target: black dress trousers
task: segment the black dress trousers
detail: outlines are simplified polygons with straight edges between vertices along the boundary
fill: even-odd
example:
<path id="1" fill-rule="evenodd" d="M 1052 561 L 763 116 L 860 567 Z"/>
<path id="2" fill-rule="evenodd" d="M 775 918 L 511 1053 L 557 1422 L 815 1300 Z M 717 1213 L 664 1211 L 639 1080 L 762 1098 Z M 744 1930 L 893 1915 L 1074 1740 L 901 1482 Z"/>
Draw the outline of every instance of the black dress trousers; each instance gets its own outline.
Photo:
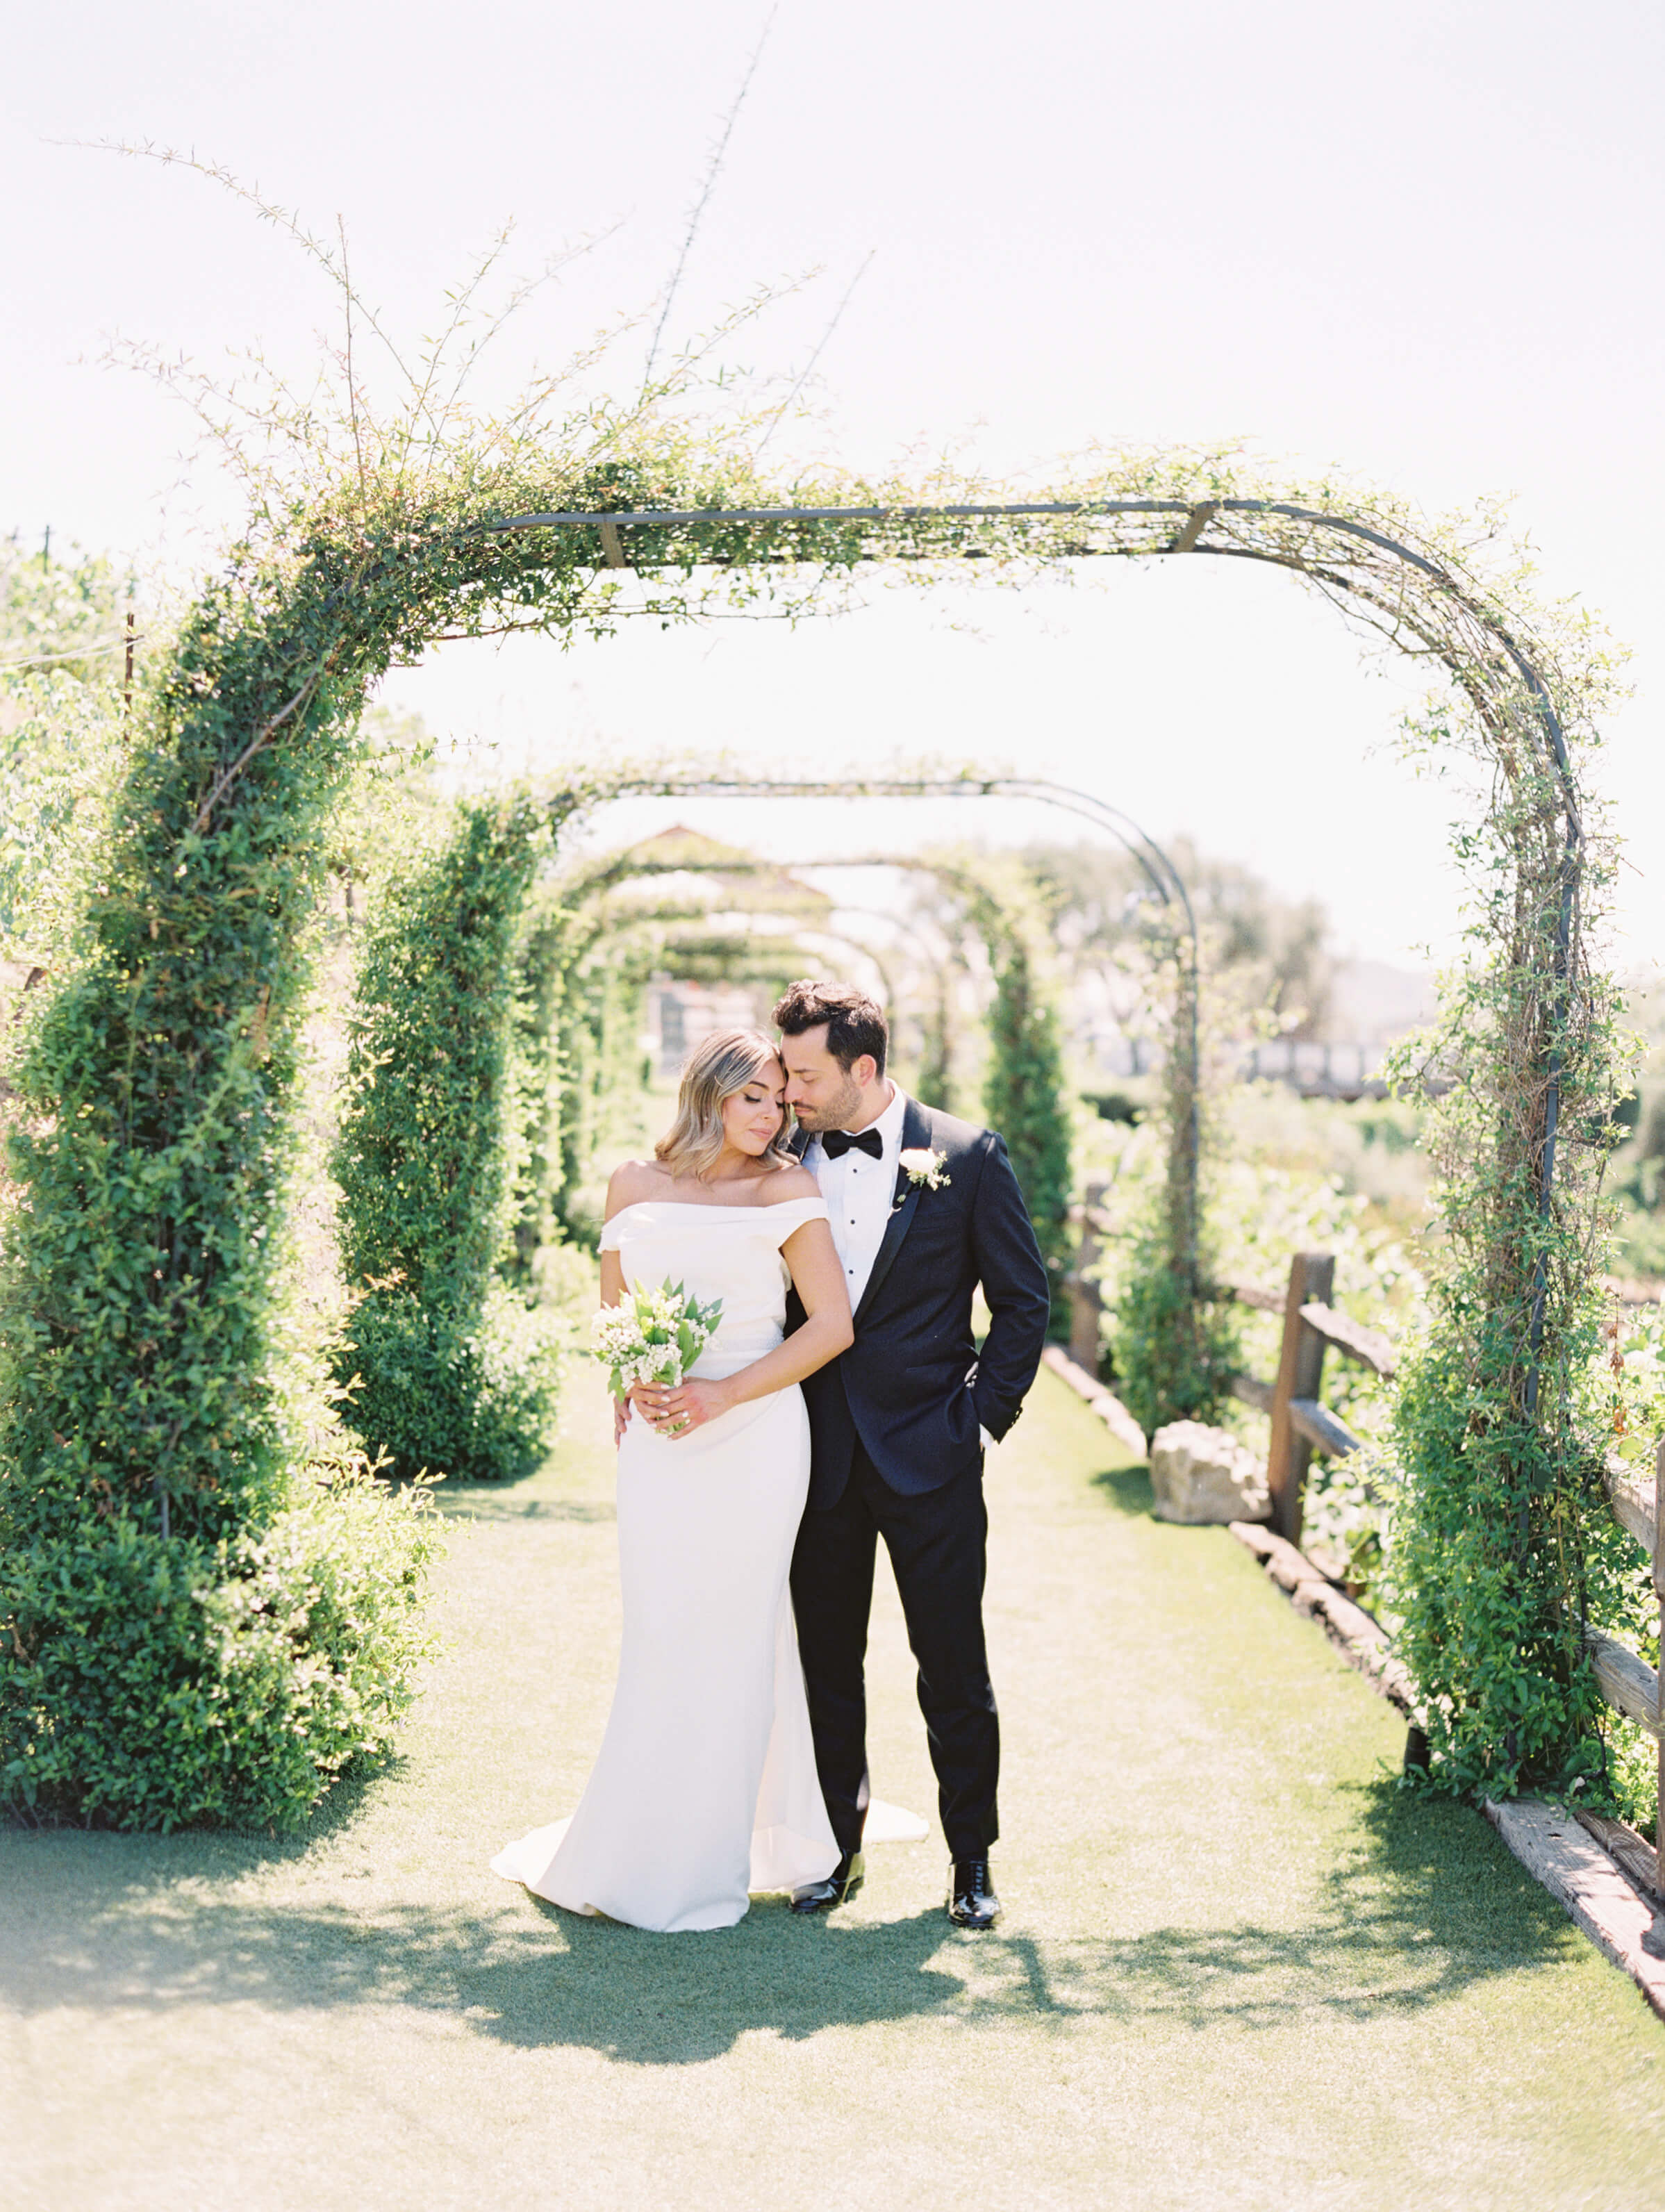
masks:
<path id="1" fill-rule="evenodd" d="M 939 1785 L 940 1820 L 951 1857 L 984 1856 L 997 1838 L 998 1715 L 988 1671 L 981 1615 L 987 1525 L 980 1464 L 924 1495 L 903 1496 L 886 1485 L 858 1442 L 849 1480 L 832 1507 L 805 1511 L 796 1544 L 791 1585 L 821 1783 L 834 1832 L 842 1851 L 859 1849 L 868 1801 L 864 1666 L 878 1536 L 887 1543 L 918 1674 L 918 1697 Z"/>

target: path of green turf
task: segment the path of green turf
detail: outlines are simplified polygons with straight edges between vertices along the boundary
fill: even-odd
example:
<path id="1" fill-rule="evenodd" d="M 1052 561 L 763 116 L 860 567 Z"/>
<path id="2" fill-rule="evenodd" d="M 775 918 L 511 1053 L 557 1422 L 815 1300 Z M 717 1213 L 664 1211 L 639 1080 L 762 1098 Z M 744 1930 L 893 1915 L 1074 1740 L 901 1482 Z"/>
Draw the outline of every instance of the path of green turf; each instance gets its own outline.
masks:
<path id="1" fill-rule="evenodd" d="M 1024 1420 L 992 1460 L 991 1638 L 1006 1741 L 1000 1932 L 964 1936 L 942 1918 L 940 1844 L 883 1847 L 858 1905 L 826 1923 L 798 1923 L 775 1899 L 727 1933 L 664 1939 L 564 1915 L 495 1880 L 485 1863 L 502 1838 L 570 1808 L 605 1723 L 616 1632 L 610 1468 L 592 1392 L 548 1473 L 518 1489 L 450 1498 L 464 1518 L 445 1577 L 450 1645 L 398 1765 L 353 1793 L 301 1841 L 0 1834 L 0 2199 L 9 2207 L 546 2207 L 983 2208 L 1029 2207 L 1634 2208 L 1665 2200 L 1665 2031 L 1518 1869 L 1474 1814 L 1403 1800 L 1382 1774 L 1402 1747 L 1397 1723 L 1224 1534 L 1153 1523 L 1146 1485 L 1064 1389 L 1043 1376 Z M 875 1627 L 875 1788 L 925 1810 L 933 1796 L 893 1593 L 884 1582 Z"/>

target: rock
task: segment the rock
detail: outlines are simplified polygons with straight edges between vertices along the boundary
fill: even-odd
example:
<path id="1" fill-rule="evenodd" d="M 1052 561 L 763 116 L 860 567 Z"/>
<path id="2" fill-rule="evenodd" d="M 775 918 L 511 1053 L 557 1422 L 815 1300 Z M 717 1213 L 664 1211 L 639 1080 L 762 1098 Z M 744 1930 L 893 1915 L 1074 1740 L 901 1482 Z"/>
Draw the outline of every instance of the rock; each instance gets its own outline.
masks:
<path id="1" fill-rule="evenodd" d="M 1155 1496 L 1154 1516 L 1168 1521 L 1192 1524 L 1266 1520 L 1271 1505 L 1264 1462 L 1229 1432 L 1194 1420 L 1170 1423 L 1156 1432 L 1151 1442 L 1150 1468 Z"/>

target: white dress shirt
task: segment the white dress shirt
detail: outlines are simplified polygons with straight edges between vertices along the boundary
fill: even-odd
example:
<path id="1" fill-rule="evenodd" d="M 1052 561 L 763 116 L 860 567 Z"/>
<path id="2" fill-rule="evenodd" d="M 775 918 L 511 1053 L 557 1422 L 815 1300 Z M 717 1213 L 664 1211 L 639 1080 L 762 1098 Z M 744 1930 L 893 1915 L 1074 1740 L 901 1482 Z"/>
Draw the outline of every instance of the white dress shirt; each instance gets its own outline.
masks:
<path id="1" fill-rule="evenodd" d="M 812 1136 L 803 1157 L 827 1204 L 836 1249 L 844 1269 L 852 1311 L 860 1304 L 893 1208 L 908 1096 L 892 1083 L 890 1102 L 870 1127 L 878 1133 L 883 1148 L 878 1160 L 852 1147 L 836 1160 L 828 1158 L 818 1134 Z M 981 1441 L 987 1451 L 995 1440 L 980 1426 Z"/>
<path id="2" fill-rule="evenodd" d="M 892 1209 L 908 1097 L 892 1083 L 890 1101 L 870 1127 L 879 1135 L 883 1150 L 878 1161 L 854 1148 L 835 1160 L 828 1158 L 818 1134 L 811 1138 L 804 1157 L 828 1206 L 835 1245 L 844 1270 L 853 1312 L 866 1287 Z"/>

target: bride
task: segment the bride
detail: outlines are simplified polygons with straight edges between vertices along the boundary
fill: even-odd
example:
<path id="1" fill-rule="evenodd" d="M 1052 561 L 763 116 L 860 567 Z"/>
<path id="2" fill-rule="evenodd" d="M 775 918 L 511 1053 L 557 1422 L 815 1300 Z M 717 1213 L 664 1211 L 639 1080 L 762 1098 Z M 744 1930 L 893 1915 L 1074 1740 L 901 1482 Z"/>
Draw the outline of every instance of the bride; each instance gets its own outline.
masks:
<path id="1" fill-rule="evenodd" d="M 799 1382 L 849 1346 L 854 1333 L 843 1276 L 817 1182 L 783 1148 L 785 1073 L 772 1042 L 756 1032 L 726 1031 L 706 1038 L 684 1069 L 675 1120 L 651 1162 L 629 1162 L 611 1178 L 602 1245 L 602 1302 L 617 1304 L 627 1285 L 683 1283 L 698 1300 L 722 1299 L 720 1323 L 680 1390 L 635 1391 L 615 1408 L 623 1638 L 615 1697 L 601 1750 L 575 1814 L 509 1845 L 492 1862 L 494 1870 L 561 1905 L 664 1932 L 729 1927 L 746 1914 L 750 1892 L 789 1890 L 825 1880 L 840 1858 L 819 1786 L 787 1577 L 810 1480 L 810 1435 Z M 795 1288 L 808 1320 L 783 1341 L 787 1286 Z"/>

